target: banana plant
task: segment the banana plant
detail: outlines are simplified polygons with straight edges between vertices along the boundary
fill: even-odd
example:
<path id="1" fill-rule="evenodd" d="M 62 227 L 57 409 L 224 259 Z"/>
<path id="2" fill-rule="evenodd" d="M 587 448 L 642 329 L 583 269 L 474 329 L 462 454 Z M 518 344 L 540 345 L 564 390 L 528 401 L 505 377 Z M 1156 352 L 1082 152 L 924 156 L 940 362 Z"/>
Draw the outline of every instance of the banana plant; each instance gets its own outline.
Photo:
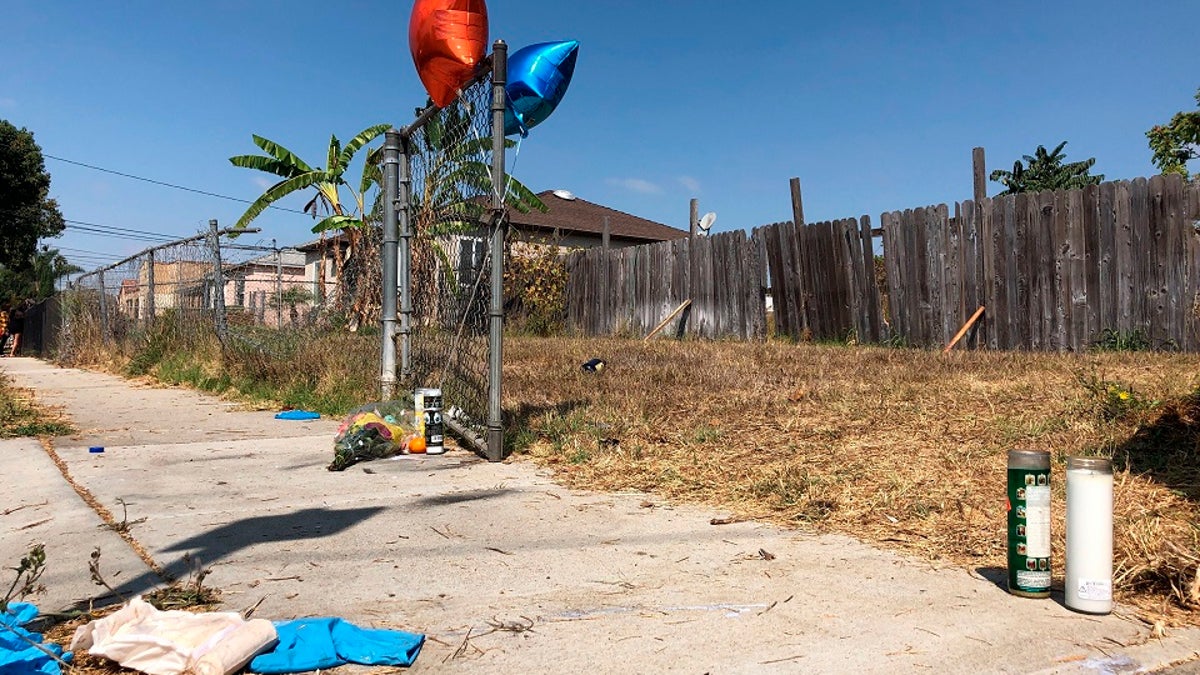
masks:
<path id="1" fill-rule="evenodd" d="M 343 146 L 336 135 L 331 135 L 325 168 L 314 168 L 284 146 L 261 136 L 253 135 L 253 141 L 266 155 L 240 155 L 229 158 L 234 166 L 262 171 L 281 178 L 251 204 L 234 226 L 243 229 L 275 202 L 295 192 L 314 188 L 315 193 L 302 210 L 320 220 L 311 228 L 315 234 L 339 230 L 345 232 L 348 244 L 346 260 L 337 248 L 334 255 L 334 276 L 341 281 L 343 263 L 357 254 L 368 213 L 366 209 L 367 194 L 373 187 L 378 188 L 381 182 L 380 162 L 381 152 L 379 148 L 369 149 L 357 191 L 346 181 L 345 175 L 356 153 L 390 128 L 390 124 L 377 124 L 361 131 Z M 321 297 L 325 296 L 324 252 L 317 274 Z M 353 310 L 360 321 L 367 313 L 363 300 L 357 298 Z M 349 200 L 343 200 L 342 187 L 348 187 Z"/>
<path id="2" fill-rule="evenodd" d="M 254 142 L 266 155 L 242 155 L 231 157 L 230 161 L 234 166 L 257 170 L 279 176 L 281 180 L 269 188 L 251 204 L 234 226 L 243 229 L 272 204 L 295 192 L 314 188 L 316 193 L 303 210 L 315 217 L 324 217 L 312 228 L 314 233 L 335 230 L 361 227 L 366 213 L 364 209 L 366 193 L 379 182 L 378 149 L 369 151 L 358 190 L 350 189 L 351 199 L 349 203 L 343 201 L 341 187 L 350 185 L 345 179 L 345 174 L 355 154 L 389 128 L 389 124 L 379 124 L 367 128 L 354 137 L 343 147 L 336 135 L 331 136 L 325 168 L 313 168 L 286 147 L 258 135 L 253 135 Z"/>

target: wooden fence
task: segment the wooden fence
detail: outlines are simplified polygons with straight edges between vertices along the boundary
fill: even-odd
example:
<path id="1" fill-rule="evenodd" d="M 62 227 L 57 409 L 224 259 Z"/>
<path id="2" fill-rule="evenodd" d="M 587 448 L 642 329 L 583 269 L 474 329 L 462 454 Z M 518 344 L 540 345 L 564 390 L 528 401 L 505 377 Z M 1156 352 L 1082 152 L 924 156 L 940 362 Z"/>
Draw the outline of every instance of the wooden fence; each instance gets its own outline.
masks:
<path id="1" fill-rule="evenodd" d="M 892 330 L 910 344 L 928 346 L 944 344 L 979 305 L 987 306 L 978 329 L 969 338 L 971 344 L 996 349 L 1083 351 L 1097 343 L 1107 331 L 1128 335 L 1138 332 L 1155 348 L 1200 351 L 1200 319 L 1197 315 L 1197 294 L 1200 289 L 1200 186 L 1172 175 L 1090 186 L 1085 189 L 1013 195 L 955 205 L 955 217 L 949 217 L 946 205 L 891 213 L 882 216 Z"/>
<path id="2" fill-rule="evenodd" d="M 1200 184 L 1172 175 L 1090 186 L 1081 190 L 1019 194 L 954 204 L 952 216 L 947 204 L 887 213 L 881 219 L 886 286 L 876 283 L 873 233 L 869 217 L 798 226 L 789 222 L 757 227 L 748 240 L 741 231 L 611 251 L 592 249 L 569 256 L 568 309 L 570 327 L 585 334 L 644 333 L 686 299 L 694 302 L 678 326 L 679 332 L 706 337 L 759 338 L 765 334 L 764 291 L 769 288 L 774 304 L 776 333 L 801 339 L 887 341 L 930 347 L 946 344 L 980 305 L 987 309 L 962 342 L 964 347 L 1053 351 L 1085 351 L 1109 333 L 1143 336 L 1154 348 L 1200 351 Z"/>
<path id="3" fill-rule="evenodd" d="M 566 262 L 568 270 L 567 299 L 568 326 L 573 330 L 590 335 L 621 334 L 645 335 L 687 299 L 692 301 L 670 332 L 710 338 L 758 339 L 765 335 L 765 313 L 759 252 L 742 231 L 735 231 L 708 237 L 675 240 L 640 246 L 607 250 L 596 248 L 570 254 Z"/>
<path id="4" fill-rule="evenodd" d="M 870 218 L 864 215 L 860 220 L 848 219 L 800 226 L 787 222 L 756 228 L 752 234 L 765 256 L 770 273 L 770 281 L 777 333 L 801 339 L 842 340 L 853 337 L 865 342 L 878 342 L 884 337 L 879 293 L 875 280 Z"/>

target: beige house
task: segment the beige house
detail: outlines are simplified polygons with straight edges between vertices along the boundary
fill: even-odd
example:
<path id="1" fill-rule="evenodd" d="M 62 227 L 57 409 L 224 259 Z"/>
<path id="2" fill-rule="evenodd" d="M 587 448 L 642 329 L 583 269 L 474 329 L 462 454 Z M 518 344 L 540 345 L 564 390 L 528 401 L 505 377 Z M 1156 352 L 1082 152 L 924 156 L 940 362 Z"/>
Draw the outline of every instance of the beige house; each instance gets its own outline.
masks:
<path id="1" fill-rule="evenodd" d="M 164 309 L 185 308 L 196 309 L 194 289 L 203 282 L 206 274 L 211 274 L 212 267 L 211 263 L 196 261 L 153 262 L 154 293 L 153 301 L 156 312 Z M 123 279 L 118 294 L 118 310 L 134 320 L 144 318 L 149 311 L 150 265 L 143 261 L 140 265 L 137 279 Z"/>

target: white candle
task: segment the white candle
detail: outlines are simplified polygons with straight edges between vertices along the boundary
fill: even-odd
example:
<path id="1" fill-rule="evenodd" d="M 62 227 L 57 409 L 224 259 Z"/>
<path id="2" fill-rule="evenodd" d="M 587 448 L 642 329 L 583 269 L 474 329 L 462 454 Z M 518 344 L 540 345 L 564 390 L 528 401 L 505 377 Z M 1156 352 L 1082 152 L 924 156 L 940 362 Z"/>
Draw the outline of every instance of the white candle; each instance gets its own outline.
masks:
<path id="1" fill-rule="evenodd" d="M 1113 479 L 1110 459 L 1069 457 L 1067 461 L 1066 484 L 1067 504 L 1066 537 L 1066 568 L 1065 601 L 1069 608 L 1082 612 L 1104 614 L 1112 611 L 1113 509 Z"/>

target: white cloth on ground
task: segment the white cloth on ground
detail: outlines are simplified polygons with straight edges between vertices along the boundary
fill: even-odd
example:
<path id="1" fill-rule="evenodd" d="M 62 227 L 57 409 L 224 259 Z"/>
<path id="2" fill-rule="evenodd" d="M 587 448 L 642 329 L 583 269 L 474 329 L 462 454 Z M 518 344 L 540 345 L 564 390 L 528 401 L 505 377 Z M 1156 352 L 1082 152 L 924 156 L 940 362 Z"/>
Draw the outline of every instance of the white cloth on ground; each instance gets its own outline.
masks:
<path id="1" fill-rule="evenodd" d="M 79 627 L 74 634 L 70 649 L 74 651 L 86 649 L 89 654 L 107 657 L 126 667 L 154 675 L 179 675 L 186 672 L 198 675 L 229 675 L 237 671 L 256 655 L 275 642 L 277 635 L 272 622 L 262 619 L 244 620 L 239 613 L 229 612 L 194 613 L 178 610 L 160 611 L 138 596 L 117 612 Z"/>

